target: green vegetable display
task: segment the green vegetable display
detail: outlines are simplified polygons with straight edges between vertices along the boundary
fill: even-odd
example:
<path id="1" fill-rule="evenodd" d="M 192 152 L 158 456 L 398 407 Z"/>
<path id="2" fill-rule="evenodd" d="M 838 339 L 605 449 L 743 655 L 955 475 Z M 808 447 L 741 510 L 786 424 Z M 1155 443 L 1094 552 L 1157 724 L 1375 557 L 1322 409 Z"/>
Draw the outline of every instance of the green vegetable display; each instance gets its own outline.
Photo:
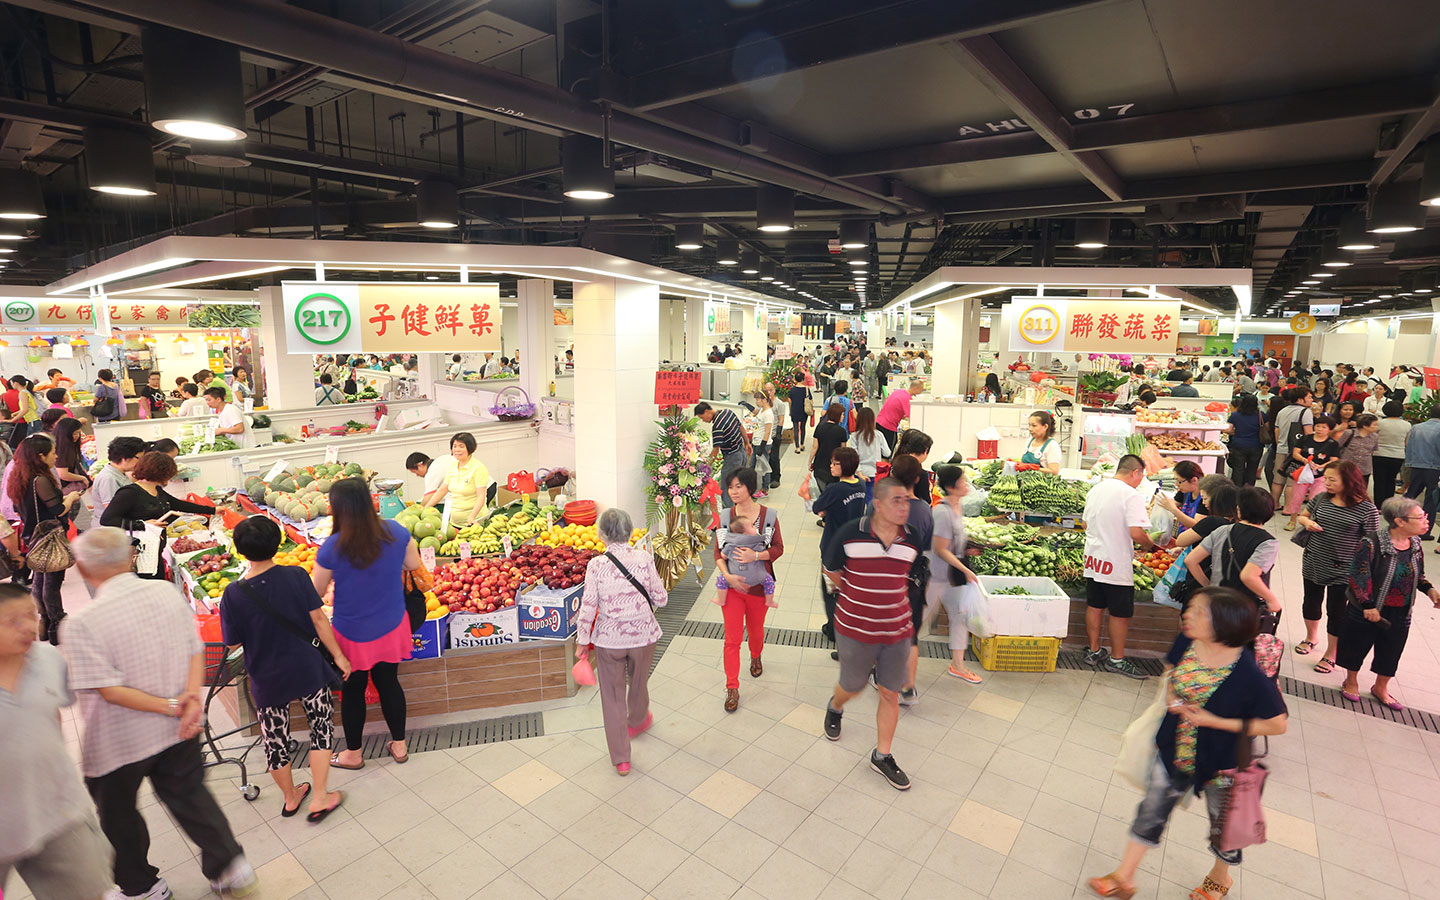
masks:
<path id="1" fill-rule="evenodd" d="M 201 435 L 181 441 L 179 445 L 181 455 L 187 455 L 198 452 L 220 452 L 237 450 L 241 447 L 228 437 L 216 435 L 213 446 L 207 446 L 202 449 L 200 446 L 206 439 Z"/>
<path id="2" fill-rule="evenodd" d="M 979 476 L 973 480 L 974 485 L 980 488 L 988 490 L 992 487 L 1003 471 L 1003 461 L 997 459 L 987 463 L 981 471 Z"/>
<path id="3" fill-rule="evenodd" d="M 1046 471 L 1026 471 L 1014 476 L 1002 476 L 996 479 L 989 493 L 989 500 L 999 511 L 1026 510 L 1058 516 L 1079 514 L 1083 512 L 1086 497 L 1090 487 L 1088 483 L 1068 481 Z"/>
<path id="4" fill-rule="evenodd" d="M 990 489 L 989 499 L 998 509 L 1007 510 L 1018 510 L 1024 508 L 1017 476 L 1003 476 L 998 478 Z"/>
<path id="5" fill-rule="evenodd" d="M 1028 595 L 1029 591 L 1025 588 L 1017 585 L 1012 587 L 999 589 L 990 592 L 998 595 Z"/>

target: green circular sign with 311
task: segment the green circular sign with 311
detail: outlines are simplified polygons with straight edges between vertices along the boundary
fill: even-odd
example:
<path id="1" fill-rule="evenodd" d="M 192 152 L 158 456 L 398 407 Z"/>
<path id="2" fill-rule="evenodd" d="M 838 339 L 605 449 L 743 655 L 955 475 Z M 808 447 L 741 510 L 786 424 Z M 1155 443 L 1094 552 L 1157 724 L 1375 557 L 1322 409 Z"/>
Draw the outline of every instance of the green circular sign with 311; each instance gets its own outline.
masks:
<path id="1" fill-rule="evenodd" d="M 332 345 L 344 339 L 352 326 L 351 314 L 344 302 L 332 294 L 322 292 L 308 295 L 295 307 L 295 325 L 301 336 L 311 343 L 323 345 Z"/>

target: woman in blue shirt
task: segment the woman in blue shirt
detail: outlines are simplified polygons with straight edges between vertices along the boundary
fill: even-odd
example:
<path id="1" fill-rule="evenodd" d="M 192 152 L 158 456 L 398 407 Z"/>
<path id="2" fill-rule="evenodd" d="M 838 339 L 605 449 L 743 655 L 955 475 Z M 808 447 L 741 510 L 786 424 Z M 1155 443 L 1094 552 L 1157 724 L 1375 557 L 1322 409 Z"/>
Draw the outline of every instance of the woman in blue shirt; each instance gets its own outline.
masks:
<path id="1" fill-rule="evenodd" d="M 1254 395 L 1243 392 L 1237 396 L 1235 403 L 1236 409 L 1230 416 L 1224 431 L 1230 435 L 1229 446 L 1230 451 L 1229 462 L 1232 472 L 1232 479 L 1237 487 L 1253 486 L 1256 482 L 1258 466 L 1263 452 L 1261 430 L 1266 420 Z"/>
<path id="2" fill-rule="evenodd" d="M 405 745 L 406 699 L 398 680 L 398 663 L 411 657 L 412 635 L 402 588 L 402 574 L 422 567 L 417 545 L 403 525 L 377 516 L 365 483 L 356 477 L 336 481 L 329 494 L 335 530 L 318 551 L 312 581 L 321 597 L 334 581 L 333 626 L 338 643 L 353 668 L 342 690 L 341 716 L 346 746 L 331 763 L 341 769 L 363 768 L 360 750 L 366 713 L 365 694 L 367 682 L 373 679 L 392 739 L 387 749 L 398 764 L 409 760 Z"/>
<path id="3" fill-rule="evenodd" d="M 1157 846 L 1176 803 L 1190 791 L 1204 797 L 1212 833 L 1218 831 L 1223 815 L 1222 805 L 1229 778 L 1223 771 L 1237 768 L 1238 737 L 1243 731 L 1252 737 L 1284 734 L 1287 727 L 1287 710 L 1274 682 L 1261 671 L 1248 645 L 1259 631 L 1258 608 L 1253 600 L 1230 588 L 1205 587 L 1196 592 L 1182 616 L 1182 631 L 1166 658 L 1168 708 L 1155 737 L 1156 754 L 1152 762 L 1147 791 L 1138 808 L 1123 859 L 1115 872 L 1088 880 L 1090 888 L 1100 896 L 1127 900 L 1135 893 L 1134 876 L 1146 853 Z M 1242 850 L 1224 850 L 1210 846 L 1216 862 L 1191 897 L 1220 900 L 1234 883 L 1228 869 L 1241 863 Z"/>

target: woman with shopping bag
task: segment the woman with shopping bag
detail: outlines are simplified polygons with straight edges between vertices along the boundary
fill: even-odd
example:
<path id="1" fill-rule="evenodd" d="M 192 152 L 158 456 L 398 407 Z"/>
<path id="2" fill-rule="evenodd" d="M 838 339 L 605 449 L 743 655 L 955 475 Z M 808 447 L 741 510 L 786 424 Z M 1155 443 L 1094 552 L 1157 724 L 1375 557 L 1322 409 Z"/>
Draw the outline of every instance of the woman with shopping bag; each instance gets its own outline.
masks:
<path id="1" fill-rule="evenodd" d="M 926 553 L 931 571 L 922 626 L 929 626 L 942 606 L 947 612 L 951 658 L 948 674 L 972 684 L 979 684 L 983 679 L 966 666 L 964 658 L 972 626 L 983 624 L 983 615 L 975 604 L 980 595 L 976 575 L 963 562 L 966 541 L 961 501 L 970 489 L 960 466 L 943 466 L 938 469 L 938 483 L 943 493 L 943 500 L 932 508 L 934 528 L 930 550 Z"/>
<path id="2" fill-rule="evenodd" d="M 1120 866 L 1110 874 L 1089 879 L 1090 889 L 1100 896 L 1129 900 L 1135 893 L 1134 875 L 1147 852 L 1157 846 L 1176 804 L 1190 791 L 1204 798 L 1211 825 L 1211 847 L 1215 862 L 1189 900 L 1221 900 L 1234 882 L 1228 870 L 1242 861 L 1242 847 L 1263 841 L 1263 822 L 1259 821 L 1258 784 L 1264 770 L 1249 759 L 1241 766 L 1240 757 L 1249 755 L 1249 738 L 1283 734 L 1287 727 L 1287 709 L 1274 683 L 1261 670 L 1247 646 L 1258 632 L 1258 610 L 1253 600 L 1229 588 L 1209 587 L 1197 591 L 1182 617 L 1182 632 L 1166 656 L 1165 684 L 1155 702 L 1127 732 L 1120 754 L 1121 764 L 1149 759 L 1143 776 L 1145 795 L 1137 810 Z M 1142 772 L 1127 769 L 1120 773 L 1137 785 Z M 1149 752 L 1137 753 L 1136 741 L 1147 742 Z M 1156 722 L 1156 731 L 1140 727 L 1142 722 Z"/>

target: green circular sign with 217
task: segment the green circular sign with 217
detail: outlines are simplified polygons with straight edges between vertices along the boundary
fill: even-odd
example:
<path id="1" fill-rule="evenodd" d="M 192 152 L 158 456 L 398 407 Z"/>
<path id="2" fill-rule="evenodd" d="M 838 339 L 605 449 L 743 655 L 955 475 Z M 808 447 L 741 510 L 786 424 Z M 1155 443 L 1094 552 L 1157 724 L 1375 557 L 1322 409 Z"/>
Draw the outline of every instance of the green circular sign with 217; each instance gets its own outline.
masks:
<path id="1" fill-rule="evenodd" d="M 295 308 L 295 325 L 301 336 L 310 342 L 323 345 L 335 344 L 344 339 L 352 326 L 350 311 L 340 299 L 330 293 L 317 293 L 306 296 Z"/>

